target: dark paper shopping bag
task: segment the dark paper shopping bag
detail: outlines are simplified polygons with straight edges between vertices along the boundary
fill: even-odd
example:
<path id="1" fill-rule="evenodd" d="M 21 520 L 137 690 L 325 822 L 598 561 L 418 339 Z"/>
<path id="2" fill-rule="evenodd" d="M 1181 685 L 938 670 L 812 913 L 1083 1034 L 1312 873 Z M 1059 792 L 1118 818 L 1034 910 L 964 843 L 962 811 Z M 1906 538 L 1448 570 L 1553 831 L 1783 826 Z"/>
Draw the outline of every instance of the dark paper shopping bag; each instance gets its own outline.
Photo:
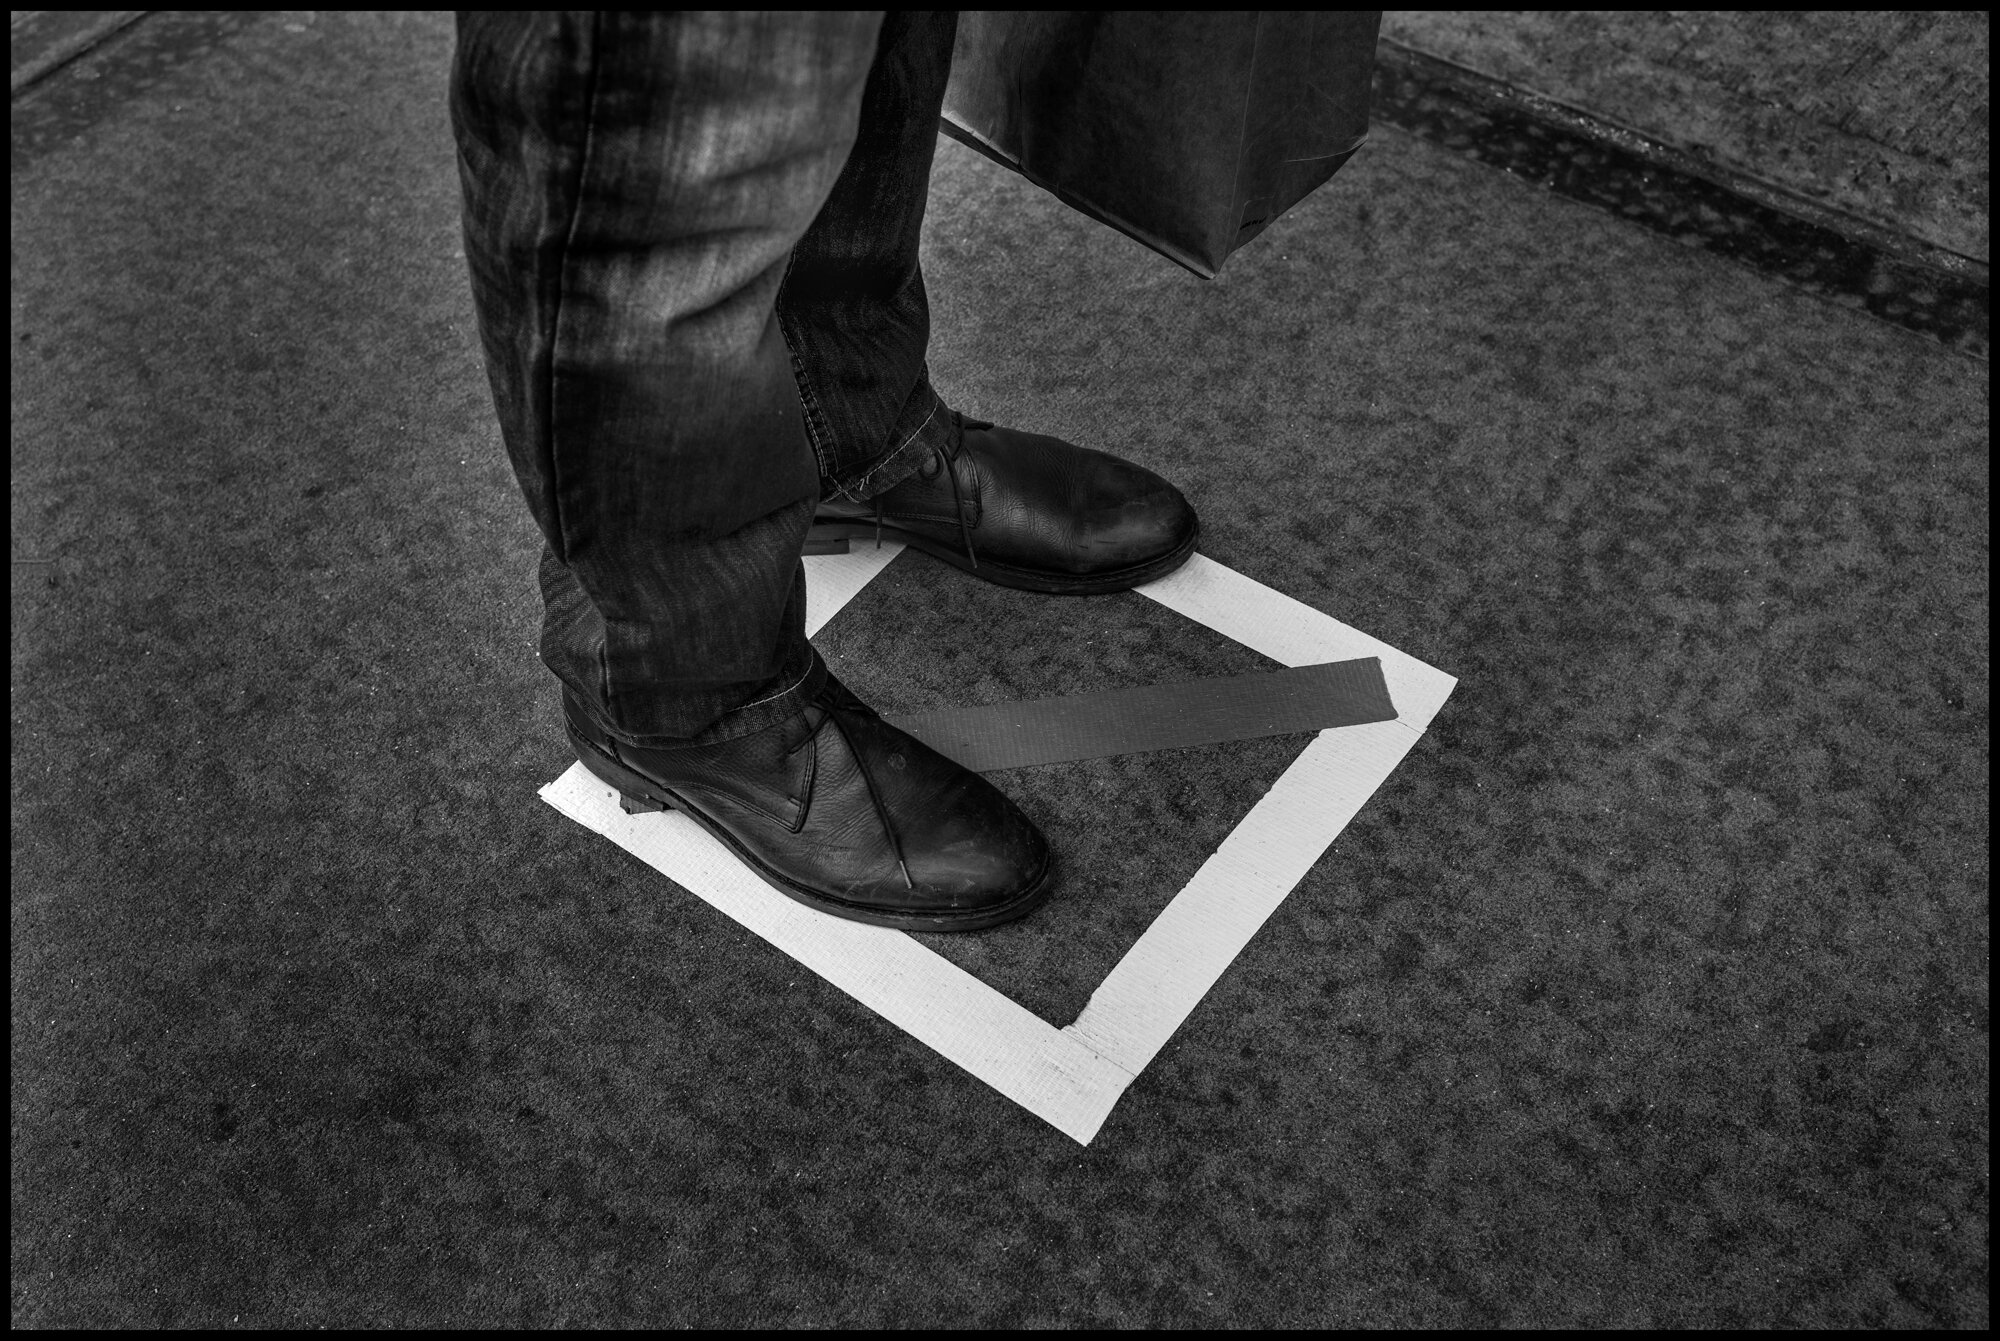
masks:
<path id="1" fill-rule="evenodd" d="M 1016 170 L 1070 205 L 1122 231 L 1205 277 L 1214 278 L 1223 260 L 1331 176 L 1365 139 L 1379 11 L 963 11 L 943 111 L 944 132 Z"/>

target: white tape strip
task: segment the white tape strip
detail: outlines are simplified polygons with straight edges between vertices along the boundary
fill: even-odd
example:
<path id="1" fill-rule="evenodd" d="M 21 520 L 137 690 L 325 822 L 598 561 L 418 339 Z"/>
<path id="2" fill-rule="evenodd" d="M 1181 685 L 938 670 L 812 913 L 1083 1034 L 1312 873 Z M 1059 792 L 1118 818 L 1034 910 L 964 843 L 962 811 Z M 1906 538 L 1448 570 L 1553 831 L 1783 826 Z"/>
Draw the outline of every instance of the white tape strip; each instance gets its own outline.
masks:
<path id="1" fill-rule="evenodd" d="M 1065 1030 L 1135 1077 L 1161 1049 L 1257 932 L 1421 736 L 1392 721 L 1321 731 L 1165 909 L 1096 990 L 1079 1018 Z"/>
<path id="2" fill-rule="evenodd" d="M 1457 682 L 1455 678 L 1344 623 L 1197 553 L 1179 570 L 1137 591 L 1289 667 L 1372 656 L 1380 656 L 1385 680 L 1402 723 L 1420 732 L 1427 727 Z"/>
<path id="3" fill-rule="evenodd" d="M 808 597 L 806 633 L 809 638 L 816 634 L 864 587 L 878 575 L 904 548 L 900 542 L 885 542 L 878 548 L 870 542 L 856 541 L 848 554 L 805 556 L 802 561 L 807 573 Z"/>
<path id="4" fill-rule="evenodd" d="M 540 792 L 544 800 L 585 827 L 601 833 L 918 1039 L 1084 1144 L 1090 1140 L 1133 1076 L 901 932 L 854 923 L 814 911 L 772 889 L 691 819 L 675 813 L 623 814 L 614 791 L 577 764 Z"/>
<path id="5" fill-rule="evenodd" d="M 774 891 L 692 821 L 678 814 L 624 815 L 612 790 L 577 765 L 541 791 L 545 800 L 586 827 L 603 834 L 956 1063 L 1082 1143 L 1090 1142 L 1121 1095 L 1417 740 L 1456 680 L 1325 615 L 1198 555 L 1179 573 L 1140 590 L 1147 595 L 1289 666 L 1378 655 L 1401 720 L 1323 731 L 1306 749 L 1106 978 L 1074 1024 L 1059 1030 L 903 934 L 822 915 Z M 900 551 L 890 545 L 807 559 L 809 633 L 820 629 Z"/>

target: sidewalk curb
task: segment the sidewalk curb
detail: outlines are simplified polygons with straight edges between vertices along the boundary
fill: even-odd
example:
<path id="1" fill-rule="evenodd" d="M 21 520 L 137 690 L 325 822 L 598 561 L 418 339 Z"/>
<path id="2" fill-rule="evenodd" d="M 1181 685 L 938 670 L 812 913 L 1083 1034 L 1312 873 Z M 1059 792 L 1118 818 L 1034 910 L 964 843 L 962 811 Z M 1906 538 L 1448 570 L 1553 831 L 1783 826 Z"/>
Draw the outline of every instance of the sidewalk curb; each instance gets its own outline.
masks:
<path id="1" fill-rule="evenodd" d="M 10 42 L 10 97 L 19 94 L 46 76 L 147 15 L 150 11 L 47 11 L 42 13 L 57 17 L 56 32 Z M 22 11 L 23 15 L 34 15 L 38 12 Z"/>
<path id="2" fill-rule="evenodd" d="M 1373 110 L 1381 121 L 1652 229 L 1937 340 L 1961 352 L 1985 359 L 1989 348 L 1990 266 L 1817 203 L 1582 111 L 1385 39 L 1378 45 Z"/>

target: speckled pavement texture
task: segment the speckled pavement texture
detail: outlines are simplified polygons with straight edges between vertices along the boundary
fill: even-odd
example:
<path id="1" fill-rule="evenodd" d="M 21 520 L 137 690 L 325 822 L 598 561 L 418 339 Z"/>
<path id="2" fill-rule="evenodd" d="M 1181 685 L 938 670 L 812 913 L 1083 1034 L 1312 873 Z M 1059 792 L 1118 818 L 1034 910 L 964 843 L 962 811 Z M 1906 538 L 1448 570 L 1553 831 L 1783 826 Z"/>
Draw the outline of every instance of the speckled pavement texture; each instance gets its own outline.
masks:
<path id="1" fill-rule="evenodd" d="M 1082 1149 L 535 797 L 566 765 L 555 685 L 534 659 L 536 537 L 499 447 L 471 327 L 442 94 L 450 27 L 441 14 L 320 14 L 233 20 L 143 62 L 116 98 L 38 92 L 15 109 L 12 207 L 12 1319 L 16 1326 L 979 1325 L 1985 1327 L 1987 1320 L 1988 366 L 1384 128 L 1336 179 L 1205 283 L 943 142 L 927 244 L 938 384 L 966 411 L 1119 450 L 1175 478 L 1201 509 L 1209 555 L 1461 677 L 1434 727 Z M 1283 740 L 1000 775 L 1056 834 L 1070 875 L 1043 928 L 968 940 L 951 954 L 1057 1019 L 1297 748 Z M 821 637 L 844 676 L 898 710 L 1255 669 L 1259 659 L 1132 596 L 1068 602 L 988 589 L 906 554 Z M 115 48 L 75 72 L 116 82 Z"/>
<path id="2" fill-rule="evenodd" d="M 1990 12 L 1977 10 L 1661 11 L 1573 11 L 1423 10 L 1386 13 L 1383 36 L 1682 148 L 1725 170 L 1745 172 L 1780 189 L 1978 260 L 1990 260 Z"/>

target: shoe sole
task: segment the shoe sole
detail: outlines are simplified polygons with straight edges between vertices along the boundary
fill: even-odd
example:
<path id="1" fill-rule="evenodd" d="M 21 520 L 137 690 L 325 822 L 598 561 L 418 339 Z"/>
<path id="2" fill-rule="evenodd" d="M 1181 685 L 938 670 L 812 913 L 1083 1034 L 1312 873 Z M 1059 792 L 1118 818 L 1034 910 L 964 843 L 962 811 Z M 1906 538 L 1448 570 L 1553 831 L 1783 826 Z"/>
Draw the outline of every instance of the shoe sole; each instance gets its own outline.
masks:
<path id="1" fill-rule="evenodd" d="M 906 544 L 971 574 L 1003 586 L 1046 594 L 1091 595 L 1125 591 L 1167 575 L 1185 564 L 1194 552 L 1200 535 L 1198 525 L 1176 549 L 1138 565 L 1106 573 L 1086 575 L 1069 575 L 1016 567 L 984 559 L 975 564 L 968 560 L 962 547 L 886 524 L 879 529 L 880 537 Z M 810 545 L 832 541 L 874 538 L 879 530 L 871 519 L 814 521 L 806 541 Z"/>
<path id="2" fill-rule="evenodd" d="M 586 770 L 618 791 L 621 807 L 628 814 L 673 810 L 684 813 L 733 851 L 772 888 L 823 913 L 867 924 L 912 931 L 949 932 L 985 930 L 1016 920 L 1040 907 L 1053 894 L 1052 865 L 1048 863 L 1027 891 L 1003 905 L 946 913 L 891 912 L 850 903 L 796 883 L 771 868 L 726 829 L 681 795 L 610 757 L 565 721 L 566 734 Z"/>

